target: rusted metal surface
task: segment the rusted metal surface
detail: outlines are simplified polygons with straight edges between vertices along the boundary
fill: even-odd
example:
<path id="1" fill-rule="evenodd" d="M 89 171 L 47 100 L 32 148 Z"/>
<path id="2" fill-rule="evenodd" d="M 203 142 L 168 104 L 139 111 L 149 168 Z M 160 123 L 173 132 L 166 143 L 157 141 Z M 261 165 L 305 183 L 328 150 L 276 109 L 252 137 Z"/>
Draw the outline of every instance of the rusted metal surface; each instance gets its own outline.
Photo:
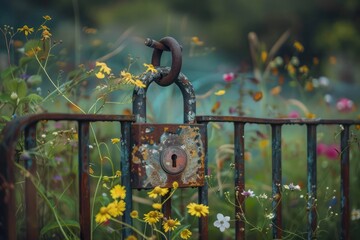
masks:
<path id="1" fill-rule="evenodd" d="M 15 200 L 15 176 L 14 178 L 15 169 L 14 165 L 16 154 L 15 149 L 21 135 L 25 130 L 25 146 L 27 150 L 31 150 L 35 145 L 36 124 L 41 121 L 47 120 L 60 121 L 76 121 L 81 122 L 83 133 L 80 132 L 79 144 L 83 147 L 81 153 L 79 153 L 80 173 L 80 187 L 82 192 L 79 193 L 79 198 L 81 230 L 82 239 L 90 239 L 90 224 L 88 224 L 91 220 L 89 216 L 90 210 L 87 204 L 89 198 L 88 191 L 89 193 L 88 177 L 85 171 L 87 162 L 86 143 L 86 135 L 88 131 L 87 126 L 89 122 L 95 122 L 99 121 L 108 122 L 128 122 L 128 131 L 130 131 L 130 123 L 136 119 L 132 116 L 110 115 L 76 114 L 36 114 L 17 118 L 5 126 L 2 132 L 2 137 L 0 147 L 0 174 L 0 239 L 4 239 L 13 240 L 17 239 L 16 228 L 16 220 L 15 215 L 16 211 Z M 36 200 L 34 197 L 34 187 L 31 182 L 26 183 L 25 196 L 27 220 L 26 229 L 26 233 L 27 239 L 37 239 L 39 232 L 37 225 Z M 25 166 L 31 174 L 35 170 L 35 162 L 30 158 L 25 160 Z M 85 140 L 81 140 L 83 136 Z M 131 193 L 128 195 L 131 197 Z M 127 147 L 130 148 L 129 144 Z"/>
<path id="2" fill-rule="evenodd" d="M 181 52 L 182 50 L 178 42 L 174 38 L 170 37 L 164 37 L 158 42 L 154 40 L 148 39 L 145 42 L 146 45 L 154 48 L 152 58 L 152 62 L 151 60 L 152 65 L 157 67 L 160 66 L 161 56 L 164 50 L 169 49 L 172 55 L 172 60 L 171 69 L 169 73 L 155 80 L 161 86 L 168 86 L 175 82 L 179 75 L 181 69 L 182 63 L 182 56 Z"/>

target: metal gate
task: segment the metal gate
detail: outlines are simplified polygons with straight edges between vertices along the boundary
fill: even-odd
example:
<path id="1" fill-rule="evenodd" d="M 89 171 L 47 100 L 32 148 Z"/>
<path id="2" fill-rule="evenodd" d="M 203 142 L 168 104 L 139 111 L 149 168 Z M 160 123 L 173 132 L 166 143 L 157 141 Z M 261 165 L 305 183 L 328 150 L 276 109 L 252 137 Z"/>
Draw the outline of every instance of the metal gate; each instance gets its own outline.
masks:
<path id="1" fill-rule="evenodd" d="M 179 169 L 171 170 L 160 164 L 158 171 L 162 171 L 167 180 L 159 184 L 166 187 L 173 181 L 178 181 L 183 188 L 194 187 L 198 188 L 198 203 L 208 205 L 208 185 L 204 178 L 208 171 L 207 124 L 213 122 L 228 122 L 233 124 L 234 142 L 234 167 L 235 175 L 234 184 L 235 200 L 241 204 L 234 208 L 235 230 L 235 239 L 245 239 L 246 226 L 243 217 L 245 209 L 245 197 L 239 193 L 245 190 L 245 131 L 246 126 L 250 124 L 271 126 L 272 154 L 272 196 L 281 196 L 280 187 L 282 183 L 282 126 L 287 125 L 305 125 L 307 130 L 307 194 L 312 197 L 307 199 L 308 215 L 308 239 L 316 239 L 316 230 L 318 225 L 315 200 L 317 193 L 317 169 L 316 134 L 318 125 L 342 125 L 340 145 L 341 159 L 341 184 L 340 188 L 341 230 L 340 239 L 349 239 L 350 216 L 349 159 L 350 126 L 360 124 L 359 120 L 309 119 L 274 119 L 225 116 L 196 116 L 195 97 L 191 84 L 184 75 L 180 73 L 181 65 L 181 46 L 173 39 L 168 37 L 159 41 L 147 40 L 146 44 L 154 49 L 152 63 L 160 72 L 156 75 L 147 75 L 142 80 L 146 88 L 134 90 L 133 116 L 117 115 L 65 114 L 40 114 L 16 118 L 5 127 L 2 134 L 0 149 L 0 239 L 16 239 L 15 194 L 15 151 L 17 142 L 23 135 L 25 151 L 36 148 L 36 134 L 39 123 L 43 121 L 76 121 L 78 128 L 78 159 L 79 211 L 80 233 L 81 239 L 91 239 L 90 194 L 89 171 L 89 125 L 94 122 L 114 122 L 119 124 L 121 128 L 121 180 L 128 193 L 125 198 L 126 208 L 123 217 L 123 222 L 131 225 L 132 196 L 131 189 L 144 189 L 156 186 L 151 184 L 145 184 L 139 169 L 133 167 L 132 158 L 142 155 L 134 149 L 134 145 L 150 146 L 149 142 L 141 140 L 141 136 L 145 133 L 152 132 L 152 140 L 159 138 L 165 128 L 172 130 L 173 135 L 179 135 L 179 129 L 186 129 L 182 132 L 186 137 L 189 131 L 196 132 L 196 137 L 188 141 L 195 141 L 198 146 L 201 138 L 202 146 L 198 148 L 197 163 L 197 170 L 201 172 L 200 177 L 189 181 L 181 179 L 184 169 L 180 165 L 194 161 L 185 154 L 185 159 L 178 162 Z M 167 86 L 175 82 L 181 90 L 184 97 L 184 124 L 146 124 L 146 92 L 147 88 L 153 81 L 162 86 Z M 29 176 L 25 181 L 26 239 L 38 239 L 39 233 L 37 210 L 36 189 Z M 282 206 L 281 197 L 273 198 L 274 216 L 272 221 L 274 226 L 272 235 L 274 239 L 281 239 L 283 235 L 281 228 L 282 224 Z M 209 239 L 208 230 L 208 216 L 199 218 L 199 239 Z M 184 151 L 173 146 L 177 136 L 173 136 L 174 140 L 168 141 L 162 152 L 170 151 L 171 157 L 175 156 L 175 161 Z M 163 50 L 172 52 L 173 61 L 171 68 L 159 67 L 161 55 Z M 31 175 L 36 173 L 36 162 L 30 157 L 24 160 L 26 169 Z M 171 216 L 171 201 L 167 201 L 163 208 L 164 216 Z M 131 234 L 131 228 L 126 228 L 122 231 L 124 237 Z M 140 156 L 141 161 L 146 161 L 145 156 Z"/>

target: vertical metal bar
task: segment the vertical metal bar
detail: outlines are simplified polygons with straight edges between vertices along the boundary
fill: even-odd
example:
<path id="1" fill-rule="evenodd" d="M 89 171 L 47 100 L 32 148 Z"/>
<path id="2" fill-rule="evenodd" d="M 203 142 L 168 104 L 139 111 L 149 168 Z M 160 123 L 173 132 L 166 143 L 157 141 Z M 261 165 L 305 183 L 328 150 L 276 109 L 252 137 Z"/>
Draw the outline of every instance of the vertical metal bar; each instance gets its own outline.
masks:
<path id="1" fill-rule="evenodd" d="M 350 154 L 349 133 L 349 125 L 343 125 L 344 128 L 341 133 L 341 183 L 340 187 L 341 203 L 340 209 L 341 215 L 341 226 L 340 239 L 346 240 L 350 239 L 349 231 L 350 225 L 350 204 L 349 202 L 350 196 L 349 192 L 350 188 L 349 176 L 350 174 L 349 170 L 350 166 L 349 159 Z"/>
<path id="2" fill-rule="evenodd" d="M 281 192 L 282 177 L 281 158 L 281 125 L 275 124 L 276 125 L 271 125 L 272 129 L 272 190 L 273 200 L 272 205 L 274 212 L 275 216 L 272 221 L 273 227 L 273 239 L 282 239 L 282 208 L 281 197 L 282 199 Z"/>
<path id="3" fill-rule="evenodd" d="M 307 125 L 307 183 L 308 201 L 307 206 L 308 204 L 308 239 L 312 239 L 316 238 L 317 220 L 316 206 L 317 190 L 317 162 L 316 139 L 317 141 L 316 134 L 316 125 Z"/>
<path id="4" fill-rule="evenodd" d="M 78 155 L 79 159 L 79 193 L 80 227 L 80 235 L 81 239 L 90 240 L 91 238 L 91 220 L 92 222 L 90 211 L 90 193 L 89 170 L 89 122 L 79 121 L 79 151 Z"/>
<path id="5" fill-rule="evenodd" d="M 38 217 L 37 204 L 37 192 L 35 187 L 30 178 L 35 175 L 36 171 L 36 162 L 33 157 L 29 157 L 25 159 L 25 168 L 30 172 L 30 177 L 25 177 L 25 192 L 26 226 L 26 235 L 27 239 L 38 239 L 39 235 Z M 36 148 L 36 123 L 30 125 L 25 128 L 25 150 L 27 151 Z"/>
<path id="6" fill-rule="evenodd" d="M 245 149 L 244 144 L 245 140 L 244 135 L 244 123 L 234 123 L 234 146 L 235 176 L 235 204 L 236 202 L 235 211 L 235 239 L 239 240 L 240 239 L 245 239 L 245 222 L 243 221 L 243 217 L 245 213 L 245 206 L 244 197 L 241 193 L 245 188 L 245 170 L 244 157 Z"/>
<path id="7" fill-rule="evenodd" d="M 208 216 L 204 216 L 206 217 L 200 217 L 199 220 L 199 240 L 205 240 L 209 239 L 208 234 Z M 198 188 L 198 202 L 201 204 L 208 206 L 208 185 L 207 181 L 204 181 L 204 186 Z M 204 131 L 206 141 L 203 143 L 205 154 L 204 171 L 205 175 L 208 175 L 208 154 L 207 131 Z M 205 124 L 207 127 L 207 123 L 202 123 Z"/>
<path id="8" fill-rule="evenodd" d="M 126 224 L 132 225 L 132 219 L 130 213 L 132 210 L 132 191 L 130 179 L 131 179 L 130 170 L 130 163 L 131 159 L 130 155 L 131 143 L 131 122 L 121 122 L 121 159 L 120 163 L 121 173 L 121 181 L 126 190 L 125 202 L 126 204 L 126 209 L 122 218 L 123 222 L 128 223 Z M 131 228 L 123 228 L 123 239 L 132 234 L 131 233 Z"/>

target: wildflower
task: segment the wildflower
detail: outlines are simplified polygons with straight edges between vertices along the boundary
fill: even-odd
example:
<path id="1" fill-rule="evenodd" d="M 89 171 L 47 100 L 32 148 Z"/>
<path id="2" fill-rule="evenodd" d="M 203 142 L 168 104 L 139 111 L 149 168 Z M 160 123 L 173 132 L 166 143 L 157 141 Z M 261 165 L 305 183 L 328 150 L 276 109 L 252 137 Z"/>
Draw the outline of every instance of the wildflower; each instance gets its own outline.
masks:
<path id="1" fill-rule="evenodd" d="M 299 52 L 303 52 L 304 51 L 304 47 L 303 46 L 299 41 L 295 41 L 293 45 L 295 49 Z"/>
<path id="2" fill-rule="evenodd" d="M 360 219 L 360 209 L 352 209 L 351 214 L 351 220 L 354 220 L 352 221 Z"/>
<path id="3" fill-rule="evenodd" d="M 259 140 L 258 144 L 259 148 L 263 150 L 264 149 L 269 145 L 269 140 L 267 139 L 262 139 L 260 140 Z"/>
<path id="4" fill-rule="evenodd" d="M 319 78 L 319 85 L 325 87 L 329 86 L 329 79 L 326 77 L 322 76 L 320 77 Z"/>
<path id="5" fill-rule="evenodd" d="M 283 58 L 279 56 L 277 56 L 274 60 L 275 64 L 278 66 L 282 65 L 283 63 Z"/>
<path id="6" fill-rule="evenodd" d="M 150 72 L 149 71 L 153 73 L 157 73 L 157 68 L 156 70 L 152 64 L 144 64 L 146 63 L 142 64 L 147 68 L 146 71 L 146 72 Z"/>
<path id="7" fill-rule="evenodd" d="M 204 42 L 203 41 L 199 41 L 201 40 L 196 36 L 195 36 L 191 38 L 191 42 L 195 45 L 200 46 L 204 45 Z"/>
<path id="8" fill-rule="evenodd" d="M 263 93 L 260 91 L 258 91 L 252 94 L 252 96 L 253 100 L 256 101 L 256 102 L 261 100 L 263 96 Z"/>
<path id="9" fill-rule="evenodd" d="M 226 231 L 224 230 L 230 227 L 230 222 L 229 224 L 230 218 L 229 216 L 224 216 L 223 214 L 219 213 L 217 215 L 217 220 L 212 224 L 216 227 L 219 228 L 221 232 L 222 232 Z"/>
<path id="10" fill-rule="evenodd" d="M 160 218 L 164 217 L 162 216 L 164 215 L 160 212 L 155 210 L 156 211 L 151 211 L 146 214 L 144 214 L 144 221 L 150 224 L 154 224 L 160 221 Z"/>
<path id="11" fill-rule="evenodd" d="M 209 214 L 209 207 L 205 205 L 201 204 L 191 203 L 187 205 L 188 211 L 190 214 L 190 215 L 198 217 L 205 216 Z"/>
<path id="12" fill-rule="evenodd" d="M 125 187 L 118 184 L 119 185 L 114 186 L 110 191 L 112 198 L 115 199 L 119 198 L 124 199 L 126 195 L 126 192 Z"/>
<path id="13" fill-rule="evenodd" d="M 266 51 L 262 51 L 261 54 L 261 58 L 262 62 L 265 62 L 267 60 L 268 54 Z"/>
<path id="14" fill-rule="evenodd" d="M 314 90 L 314 84 L 313 83 L 308 81 L 309 82 L 306 82 L 305 86 L 305 90 L 309 92 Z"/>
<path id="15" fill-rule="evenodd" d="M 288 114 L 288 118 L 300 118 L 300 114 L 296 111 L 294 111 L 296 110 L 292 111 Z"/>
<path id="16" fill-rule="evenodd" d="M 299 72 L 305 74 L 307 74 L 309 72 L 309 68 L 305 65 L 304 65 L 300 67 L 299 68 Z"/>
<path id="17" fill-rule="evenodd" d="M 111 72 L 111 68 L 110 68 L 105 64 L 107 63 L 100 62 L 96 62 L 96 67 L 100 67 L 99 71 L 95 74 L 97 78 L 102 79 L 105 77 L 105 74 L 108 74 L 108 76 Z"/>
<path id="18" fill-rule="evenodd" d="M 334 144 L 332 145 L 331 145 L 326 148 L 325 153 L 324 153 L 327 158 L 331 160 L 336 160 L 338 158 L 340 150 L 339 152 L 339 146 L 335 144 Z"/>
<path id="19" fill-rule="evenodd" d="M 306 114 L 306 118 L 311 119 L 317 118 L 316 117 L 316 115 L 314 113 L 308 112 Z"/>
<path id="20" fill-rule="evenodd" d="M 270 214 L 265 214 L 265 216 L 266 218 L 271 220 L 272 219 L 276 216 L 275 215 L 274 213 L 268 213 Z"/>
<path id="21" fill-rule="evenodd" d="M 161 210 L 162 206 L 162 204 L 160 203 L 156 203 L 152 204 L 152 207 L 157 210 Z"/>
<path id="22" fill-rule="evenodd" d="M 50 39 L 50 38 L 52 35 L 46 28 L 44 31 L 43 29 L 42 35 L 42 39 L 40 40 L 46 41 L 44 40 Z"/>
<path id="23" fill-rule="evenodd" d="M 172 183 L 172 187 L 175 189 L 177 189 L 179 185 L 177 181 L 175 181 Z"/>
<path id="24" fill-rule="evenodd" d="M 19 97 L 18 96 L 16 92 L 12 92 L 10 98 L 14 100 L 15 100 Z"/>
<path id="25" fill-rule="evenodd" d="M 244 191 L 240 194 L 246 197 L 254 197 L 255 196 L 254 192 L 250 189 L 248 191 L 242 190 Z"/>
<path id="26" fill-rule="evenodd" d="M 336 107 L 338 111 L 343 112 L 349 112 L 353 110 L 354 105 L 353 101 L 347 98 L 342 98 L 336 103 Z"/>
<path id="27" fill-rule="evenodd" d="M 25 36 L 27 36 L 33 32 L 34 32 L 34 28 L 30 28 L 26 25 L 25 24 L 22 28 L 18 28 L 18 31 L 23 32 L 24 32 Z"/>
<path id="28" fill-rule="evenodd" d="M 178 225 L 179 226 L 180 225 L 180 221 L 176 220 L 178 219 L 172 219 L 170 218 L 165 221 L 164 220 L 163 227 L 165 232 L 172 231 L 176 229 Z"/>
<path id="29" fill-rule="evenodd" d="M 89 173 L 90 175 L 94 174 L 94 170 L 91 168 L 93 167 L 89 167 Z"/>
<path id="30" fill-rule="evenodd" d="M 290 185 L 283 185 L 285 189 L 293 191 L 296 190 L 301 191 L 301 189 L 299 185 L 295 185 L 292 183 L 288 184 Z"/>
<path id="31" fill-rule="evenodd" d="M 162 188 L 158 186 L 156 186 L 152 191 L 148 192 L 149 197 L 152 198 L 157 198 L 159 196 L 163 196 L 167 194 L 169 190 L 166 188 Z"/>
<path id="32" fill-rule="evenodd" d="M 263 194 L 258 195 L 258 198 L 263 199 L 267 199 L 268 198 L 267 194 L 263 193 Z"/>
<path id="33" fill-rule="evenodd" d="M 319 156 L 325 154 L 325 153 L 327 150 L 328 146 L 326 144 L 322 143 L 318 143 L 316 149 L 318 157 Z"/>
<path id="34" fill-rule="evenodd" d="M 138 218 L 138 211 L 136 210 L 132 210 L 134 211 L 130 212 L 130 217 L 133 218 Z"/>
<path id="35" fill-rule="evenodd" d="M 111 140 L 112 144 L 116 144 L 120 142 L 120 138 L 112 138 Z"/>
<path id="36" fill-rule="evenodd" d="M 294 75 L 296 71 L 295 67 L 293 67 L 295 66 L 289 63 L 286 67 L 287 70 L 290 75 Z"/>
<path id="37" fill-rule="evenodd" d="M 131 73 L 123 71 L 121 71 L 120 74 L 121 78 L 123 79 L 126 84 L 132 84 L 138 87 L 142 88 L 146 87 L 146 85 L 138 79 L 134 79 L 132 75 L 131 74 Z"/>
<path id="38" fill-rule="evenodd" d="M 223 74 L 223 80 L 226 82 L 232 82 L 235 78 L 235 74 L 231 72 L 229 73 L 227 73 Z"/>
<path id="39" fill-rule="evenodd" d="M 191 237 L 192 233 L 189 229 L 185 229 L 181 231 L 180 234 L 181 239 L 189 239 Z"/>
<path id="40" fill-rule="evenodd" d="M 278 95 L 281 91 L 282 90 L 281 86 L 277 86 L 273 88 L 270 90 L 271 95 L 275 95 L 274 96 Z"/>
<path id="41" fill-rule="evenodd" d="M 126 203 L 122 200 L 119 201 L 115 200 L 115 201 L 111 203 L 107 206 L 108 208 L 108 213 L 113 217 L 122 216 L 124 211 L 125 211 L 126 207 Z"/>
<path id="42" fill-rule="evenodd" d="M 111 216 L 108 211 L 108 208 L 106 207 L 101 207 L 99 212 L 97 215 L 96 214 L 95 221 L 100 224 L 101 223 L 105 222 L 111 218 Z"/>
<path id="43" fill-rule="evenodd" d="M 49 15 L 47 15 L 43 16 L 44 19 L 48 21 L 52 19 Z"/>
<path id="44" fill-rule="evenodd" d="M 125 240 L 137 240 L 137 237 L 133 235 L 129 235 Z"/>
<path id="45" fill-rule="evenodd" d="M 216 94 L 214 95 L 220 96 L 225 94 L 227 92 L 224 90 L 219 90 L 213 94 Z"/>
<path id="46" fill-rule="evenodd" d="M 121 177 L 121 171 L 119 170 L 117 170 L 115 174 L 116 177 Z"/>
<path id="47" fill-rule="evenodd" d="M 216 101 L 212 107 L 211 110 L 212 113 L 214 113 L 220 108 L 221 104 L 221 102 L 220 101 Z"/>

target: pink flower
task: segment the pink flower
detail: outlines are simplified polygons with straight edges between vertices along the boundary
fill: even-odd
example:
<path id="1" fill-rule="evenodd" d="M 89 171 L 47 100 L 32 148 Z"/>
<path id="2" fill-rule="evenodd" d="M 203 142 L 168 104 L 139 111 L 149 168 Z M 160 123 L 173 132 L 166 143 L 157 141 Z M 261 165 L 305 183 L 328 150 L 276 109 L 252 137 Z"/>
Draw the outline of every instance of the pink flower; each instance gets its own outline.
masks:
<path id="1" fill-rule="evenodd" d="M 330 160 L 334 160 L 338 159 L 339 153 L 340 153 L 339 148 L 339 146 L 335 144 L 331 145 L 329 145 L 326 150 L 325 153 L 326 157 L 330 159 Z"/>
<path id="2" fill-rule="evenodd" d="M 291 111 L 288 115 L 289 118 L 300 118 L 300 114 L 296 111 Z"/>
<path id="3" fill-rule="evenodd" d="M 338 111 L 343 112 L 349 112 L 353 110 L 353 108 L 354 104 L 352 100 L 346 98 L 342 98 L 336 103 L 336 107 Z"/>
<path id="4" fill-rule="evenodd" d="M 223 79 L 224 81 L 230 83 L 228 82 L 232 82 L 235 78 L 235 74 L 232 72 L 228 73 L 223 74 Z"/>
<path id="5" fill-rule="evenodd" d="M 326 144 L 322 143 L 318 143 L 317 146 L 317 155 L 321 155 L 325 154 L 326 150 L 327 152 L 328 146 Z"/>

